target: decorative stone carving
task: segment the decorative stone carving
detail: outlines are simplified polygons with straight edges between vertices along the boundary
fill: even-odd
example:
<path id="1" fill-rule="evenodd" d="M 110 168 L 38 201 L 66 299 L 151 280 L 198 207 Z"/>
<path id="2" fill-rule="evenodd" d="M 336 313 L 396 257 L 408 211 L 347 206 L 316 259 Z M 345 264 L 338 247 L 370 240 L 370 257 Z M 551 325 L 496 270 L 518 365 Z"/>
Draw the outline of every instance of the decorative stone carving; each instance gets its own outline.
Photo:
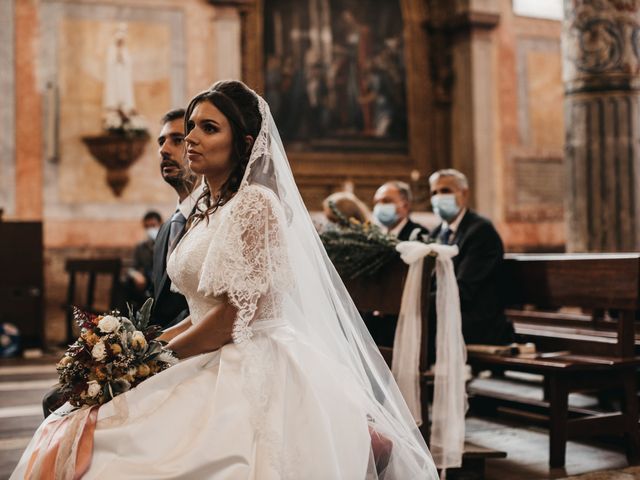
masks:
<path id="1" fill-rule="evenodd" d="M 638 14 L 640 7 L 640 0 L 565 0 L 564 45 L 564 79 L 568 91 L 572 92 L 600 86 L 610 91 L 614 86 L 623 86 L 631 81 L 637 86 L 637 75 L 640 71 L 640 26 Z"/>

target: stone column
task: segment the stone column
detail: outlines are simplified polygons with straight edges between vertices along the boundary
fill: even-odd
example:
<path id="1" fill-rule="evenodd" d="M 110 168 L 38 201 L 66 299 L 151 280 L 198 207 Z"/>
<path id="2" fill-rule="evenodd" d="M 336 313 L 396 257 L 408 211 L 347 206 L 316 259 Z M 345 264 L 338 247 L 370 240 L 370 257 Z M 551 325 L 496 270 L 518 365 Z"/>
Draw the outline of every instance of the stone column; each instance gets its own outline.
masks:
<path id="1" fill-rule="evenodd" d="M 500 22 L 500 2 L 496 0 L 473 1 L 469 0 L 457 0 L 453 2 L 445 1 L 454 7 L 449 27 L 452 31 L 451 48 L 452 66 L 454 77 L 451 94 L 451 124 L 454 131 L 451 144 L 451 166 L 463 172 L 468 176 L 472 195 L 471 203 L 474 208 L 494 220 L 499 216 L 498 207 L 495 164 L 496 160 L 495 141 L 497 133 L 494 115 L 497 103 L 494 86 L 496 82 L 494 63 L 495 41 L 494 29 Z"/>
<path id="2" fill-rule="evenodd" d="M 640 104 L 640 0 L 564 0 L 565 18 L 563 28 L 563 71 L 565 90 L 565 116 L 566 136 L 565 157 L 567 181 L 566 205 L 567 249 L 573 252 L 630 251 L 640 249 Z"/>
<path id="3" fill-rule="evenodd" d="M 33 221 L 42 219 L 43 207 L 43 148 L 41 139 L 43 130 L 42 103 L 42 93 L 38 84 L 38 57 L 35 52 L 34 45 L 38 45 L 39 31 L 39 14 L 40 2 L 36 0 L 14 2 L 15 20 L 14 28 L 15 42 L 15 50 L 14 54 L 15 66 L 15 176 L 16 180 L 15 199 L 15 219 Z"/>

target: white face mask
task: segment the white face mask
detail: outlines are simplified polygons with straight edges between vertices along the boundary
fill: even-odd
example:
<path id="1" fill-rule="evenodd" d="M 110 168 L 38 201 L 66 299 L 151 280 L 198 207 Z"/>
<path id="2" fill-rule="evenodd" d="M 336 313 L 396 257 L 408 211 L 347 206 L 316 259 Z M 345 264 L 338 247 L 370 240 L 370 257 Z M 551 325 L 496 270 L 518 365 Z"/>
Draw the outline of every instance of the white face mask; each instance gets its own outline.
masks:
<path id="1" fill-rule="evenodd" d="M 159 228 L 157 227 L 150 227 L 145 230 L 148 237 L 149 238 L 154 241 L 155 241 L 159 232 Z"/>
<path id="2" fill-rule="evenodd" d="M 373 214 L 380 223 L 386 227 L 390 227 L 396 223 L 398 219 L 396 205 L 392 203 L 380 203 L 375 205 L 373 212 Z"/>
<path id="3" fill-rule="evenodd" d="M 460 211 L 460 207 L 457 202 L 455 194 L 437 194 L 431 197 L 431 203 L 434 213 L 447 222 L 454 220 Z"/>

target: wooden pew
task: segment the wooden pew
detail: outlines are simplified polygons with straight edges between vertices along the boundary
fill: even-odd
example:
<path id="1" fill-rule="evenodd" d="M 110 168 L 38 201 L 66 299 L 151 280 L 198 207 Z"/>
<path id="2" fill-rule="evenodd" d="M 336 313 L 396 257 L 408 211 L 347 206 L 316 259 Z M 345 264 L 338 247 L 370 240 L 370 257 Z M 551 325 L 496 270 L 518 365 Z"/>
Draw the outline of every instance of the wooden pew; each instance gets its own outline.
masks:
<path id="1" fill-rule="evenodd" d="M 96 314 L 106 313 L 103 310 L 96 310 L 94 305 L 96 296 L 96 280 L 99 275 L 110 277 L 110 284 L 108 294 L 109 309 L 116 307 L 116 297 L 118 290 L 122 261 L 118 258 L 92 259 L 85 259 L 71 258 L 66 260 L 65 269 L 69 275 L 69 280 L 67 292 L 67 300 L 64 307 L 66 310 L 66 335 L 68 344 L 75 341 L 73 311 L 73 307 L 76 306 L 82 310 Z M 83 274 L 89 275 L 88 276 L 84 298 L 78 299 L 78 277 Z"/>
<path id="2" fill-rule="evenodd" d="M 544 375 L 545 401 L 526 400 L 474 389 L 470 393 L 479 399 L 491 399 L 511 408 L 528 407 L 548 414 L 550 437 L 550 467 L 564 466 L 567 439 L 594 435 L 613 434 L 626 436 L 628 462 L 634 464 L 640 462 L 640 436 L 638 428 L 638 410 L 636 374 L 640 361 L 635 352 L 635 318 L 640 305 L 640 254 L 528 255 L 509 255 L 505 262 L 508 314 L 514 322 L 521 341 L 534 341 L 538 354 L 506 356 L 474 353 L 469 353 L 469 362 L 476 369 L 512 370 Z M 621 412 L 611 413 L 569 409 L 567 396 L 573 392 L 618 391 L 622 406 Z M 580 307 L 596 314 L 592 315 L 559 313 L 552 311 L 563 307 Z M 605 320 L 601 312 L 615 309 L 617 320 Z"/>
<path id="3" fill-rule="evenodd" d="M 403 288 L 408 270 L 408 266 L 399 259 L 384 267 L 373 276 L 364 276 L 354 279 L 342 278 L 346 286 L 360 312 L 376 312 L 381 315 L 399 315 Z M 420 364 L 421 378 L 421 393 L 423 426 L 419 429 L 429 444 L 429 406 L 433 376 L 429 371 L 427 344 L 428 346 L 429 297 L 432 275 L 435 265 L 434 257 L 425 257 L 422 280 L 422 330 Z M 484 478 L 485 461 L 489 458 L 506 458 L 506 452 L 489 449 L 466 442 L 464 450 L 462 472 L 472 471 L 476 478 Z M 390 368 L 393 355 L 393 348 L 378 346 Z"/>

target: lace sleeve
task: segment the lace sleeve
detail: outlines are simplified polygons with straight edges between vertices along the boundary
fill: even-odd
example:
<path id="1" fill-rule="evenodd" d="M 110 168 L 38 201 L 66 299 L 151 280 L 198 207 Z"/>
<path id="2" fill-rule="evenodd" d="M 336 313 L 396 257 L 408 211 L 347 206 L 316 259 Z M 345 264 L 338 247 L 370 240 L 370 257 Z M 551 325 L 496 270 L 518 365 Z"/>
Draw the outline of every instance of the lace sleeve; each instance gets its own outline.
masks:
<path id="1" fill-rule="evenodd" d="M 197 291 L 204 295 L 220 296 L 225 293 L 231 303 L 238 311 L 233 330 L 233 339 L 236 344 L 251 338 L 252 334 L 250 323 L 254 317 L 261 297 L 287 277 L 284 243 L 282 232 L 283 222 L 281 208 L 274 194 L 265 188 L 256 186 L 245 186 L 238 194 L 228 213 L 221 222 L 212 242 L 202 268 Z"/>

